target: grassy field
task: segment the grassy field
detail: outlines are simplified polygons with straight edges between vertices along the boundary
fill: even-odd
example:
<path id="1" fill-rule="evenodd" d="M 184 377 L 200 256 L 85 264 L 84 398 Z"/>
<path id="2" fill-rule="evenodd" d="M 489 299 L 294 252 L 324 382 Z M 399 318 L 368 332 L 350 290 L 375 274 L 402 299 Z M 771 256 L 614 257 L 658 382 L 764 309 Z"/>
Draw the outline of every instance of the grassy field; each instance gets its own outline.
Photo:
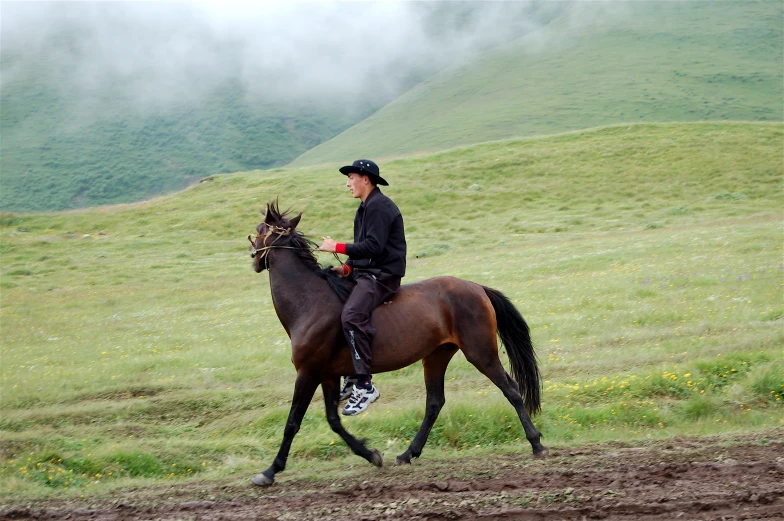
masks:
<path id="1" fill-rule="evenodd" d="M 368 118 L 296 159 L 293 165 L 311 165 L 362 157 L 398 157 L 493 140 L 555 133 L 625 122 L 732 120 L 784 120 L 782 102 L 784 98 L 782 4 L 774 2 L 722 1 L 724 2 L 615 2 L 613 16 L 589 17 L 589 12 L 567 13 L 539 31 L 479 57 L 460 67 L 435 75 Z"/>
<path id="2" fill-rule="evenodd" d="M 500 289 L 512 298 L 531 326 L 544 378 L 542 413 L 534 419 L 552 450 L 592 441 L 616 440 L 634 444 L 652 438 L 759 430 L 784 424 L 784 280 L 782 212 L 782 123 L 703 123 L 616 126 L 541 138 L 496 142 L 381 164 L 391 194 L 404 212 L 409 243 L 408 283 L 447 273 Z M 282 206 L 305 211 L 300 229 L 313 237 L 348 238 L 355 205 L 334 168 L 299 168 L 216 176 L 177 194 L 138 204 L 52 214 L 2 214 L 0 219 L 2 351 L 0 499 L 42 497 L 99 497 L 122 487 L 186 481 L 243 480 L 269 465 L 280 442 L 294 380 L 287 337 L 273 312 L 266 275 L 252 273 L 245 237 L 260 220 L 259 208 L 279 194 Z M 421 460 L 505 452 L 526 457 L 531 453 L 510 406 L 491 384 L 458 355 L 447 372 L 446 404 Z M 425 410 L 421 365 L 375 377 L 383 396 L 365 415 L 344 420 L 349 429 L 391 457 L 404 451 Z M 326 424 L 319 392 L 294 443 L 285 480 L 313 474 L 350 477 L 368 464 L 353 456 Z"/>

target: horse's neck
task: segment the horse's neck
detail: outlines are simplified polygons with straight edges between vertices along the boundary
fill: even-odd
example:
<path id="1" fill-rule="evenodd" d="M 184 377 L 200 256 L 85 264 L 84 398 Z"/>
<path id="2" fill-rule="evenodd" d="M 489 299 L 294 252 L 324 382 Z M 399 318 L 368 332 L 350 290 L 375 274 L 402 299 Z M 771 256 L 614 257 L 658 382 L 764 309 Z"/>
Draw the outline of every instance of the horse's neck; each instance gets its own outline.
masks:
<path id="1" fill-rule="evenodd" d="M 270 285 L 273 303 L 279 319 L 289 335 L 298 322 L 310 316 L 319 303 L 325 284 L 310 268 L 291 251 L 283 249 L 271 251 L 269 255 L 269 271 Z"/>

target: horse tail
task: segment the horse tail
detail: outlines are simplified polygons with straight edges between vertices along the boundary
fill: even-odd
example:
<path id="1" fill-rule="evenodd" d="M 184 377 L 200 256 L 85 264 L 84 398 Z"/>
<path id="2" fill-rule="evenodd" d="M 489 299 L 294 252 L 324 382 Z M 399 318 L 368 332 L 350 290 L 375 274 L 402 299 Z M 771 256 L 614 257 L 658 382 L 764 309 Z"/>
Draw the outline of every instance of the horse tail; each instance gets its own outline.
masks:
<path id="1" fill-rule="evenodd" d="M 504 294 L 497 290 L 482 286 L 489 299 L 495 311 L 498 334 L 510 360 L 513 376 L 517 383 L 527 411 L 532 415 L 540 411 L 540 393 L 541 387 L 539 370 L 533 344 L 530 337 L 529 327 L 515 306 Z"/>

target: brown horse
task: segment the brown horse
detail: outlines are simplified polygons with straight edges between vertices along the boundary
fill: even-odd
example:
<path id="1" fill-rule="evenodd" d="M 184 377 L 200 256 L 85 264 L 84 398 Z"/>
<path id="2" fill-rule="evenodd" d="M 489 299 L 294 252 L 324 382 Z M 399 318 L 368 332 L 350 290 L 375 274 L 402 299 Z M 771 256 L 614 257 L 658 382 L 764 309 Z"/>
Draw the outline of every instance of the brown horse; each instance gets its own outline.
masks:
<path id="1" fill-rule="evenodd" d="M 372 374 L 393 371 L 422 360 L 427 394 L 425 415 L 421 427 L 405 452 L 396 458 L 396 464 L 405 464 L 420 455 L 444 402 L 444 376 L 449 361 L 458 350 L 500 389 L 515 409 L 536 457 L 546 457 L 549 450 L 540 443 L 540 434 L 528 416 L 540 410 L 540 376 L 527 324 L 511 302 L 501 292 L 453 277 L 438 277 L 402 286 L 389 305 L 382 305 L 373 312 L 377 332 L 373 345 Z M 256 273 L 268 269 L 273 303 L 277 314 L 291 340 L 292 360 L 297 372 L 292 405 L 285 427 L 282 444 L 272 465 L 251 480 L 256 486 L 272 485 L 276 473 L 284 470 L 290 447 L 317 387 L 322 387 L 329 425 L 355 453 L 380 467 L 384 462 L 378 449 L 370 450 L 342 427 L 338 412 L 340 377 L 355 372 L 341 326 L 342 301 L 334 288 L 340 289 L 343 280 L 330 277 L 329 270 L 322 270 L 313 254 L 316 245 L 296 230 L 302 214 L 290 219 L 273 203 L 269 205 L 250 248 Z M 500 337 L 509 357 L 514 379 L 506 373 L 499 359 L 496 333 Z"/>

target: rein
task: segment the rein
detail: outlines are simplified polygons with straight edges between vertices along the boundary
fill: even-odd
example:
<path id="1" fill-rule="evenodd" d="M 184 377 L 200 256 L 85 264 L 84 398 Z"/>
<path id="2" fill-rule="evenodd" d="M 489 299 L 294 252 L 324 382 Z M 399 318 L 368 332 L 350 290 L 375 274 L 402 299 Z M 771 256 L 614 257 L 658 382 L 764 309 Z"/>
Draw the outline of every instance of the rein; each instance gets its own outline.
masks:
<path id="1" fill-rule="evenodd" d="M 280 249 L 303 250 L 312 252 L 316 251 L 320 251 L 318 247 L 295 247 L 275 244 L 280 238 L 291 234 L 291 229 L 268 224 L 268 231 L 265 235 L 256 234 L 256 241 L 252 240 L 252 235 L 248 235 L 248 239 L 251 244 L 251 250 L 250 254 L 251 258 L 255 258 L 260 252 L 265 263 L 266 268 L 269 272 L 269 261 L 267 255 L 270 249 Z M 277 235 L 273 242 L 268 246 L 257 247 L 256 244 L 259 239 L 263 239 L 263 243 L 273 234 Z M 337 253 L 331 253 L 342 267 L 345 264 L 339 258 Z"/>

